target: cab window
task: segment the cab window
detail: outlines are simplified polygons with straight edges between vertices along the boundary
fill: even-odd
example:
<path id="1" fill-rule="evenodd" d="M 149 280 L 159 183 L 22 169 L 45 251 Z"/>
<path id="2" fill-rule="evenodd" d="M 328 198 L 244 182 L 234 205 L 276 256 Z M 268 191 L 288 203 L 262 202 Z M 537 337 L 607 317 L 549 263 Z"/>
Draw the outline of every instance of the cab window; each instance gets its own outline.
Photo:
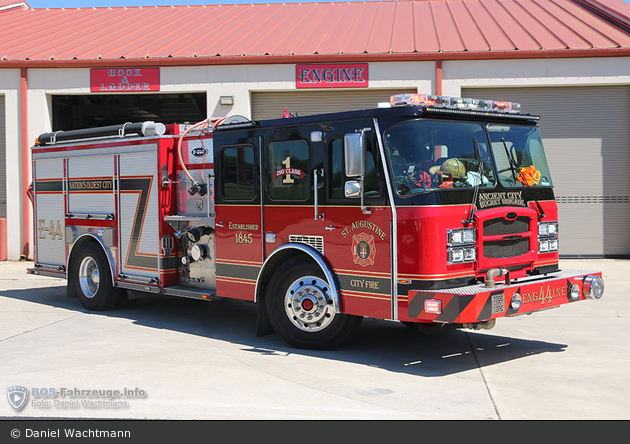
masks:
<path id="1" fill-rule="evenodd" d="M 502 185 L 507 188 L 531 186 L 552 186 L 551 178 L 538 127 L 515 125 L 499 125 L 493 124 L 488 126 L 488 132 L 497 166 L 499 179 Z"/>
<path id="2" fill-rule="evenodd" d="M 333 141 L 331 147 L 331 152 L 330 166 L 332 174 L 330 176 L 330 190 L 329 197 L 334 198 L 345 198 L 344 188 L 346 181 L 353 180 L 357 178 L 348 178 L 345 174 L 343 138 L 338 138 Z M 377 198 L 381 196 L 381 187 L 371 147 L 369 145 L 366 160 L 366 173 L 364 180 L 365 198 Z"/>
<path id="3" fill-rule="evenodd" d="M 488 187 L 493 187 L 496 183 L 495 175 L 484 129 L 479 123 L 445 121 L 417 120 L 402 123 L 392 127 L 385 132 L 385 144 L 396 187 L 396 192 L 402 197 L 437 189 Z"/>
<path id="4" fill-rule="evenodd" d="M 307 142 L 303 140 L 291 140 L 293 141 L 274 142 L 269 144 L 268 151 L 268 157 L 269 169 L 268 173 L 269 193 L 271 199 L 278 200 L 297 200 L 302 201 L 308 199 L 310 192 L 310 172 L 309 146 Z"/>
<path id="5" fill-rule="evenodd" d="M 227 199 L 250 200 L 254 198 L 256 194 L 255 155 L 253 146 L 236 146 L 222 149 L 221 157 L 222 196 Z"/>

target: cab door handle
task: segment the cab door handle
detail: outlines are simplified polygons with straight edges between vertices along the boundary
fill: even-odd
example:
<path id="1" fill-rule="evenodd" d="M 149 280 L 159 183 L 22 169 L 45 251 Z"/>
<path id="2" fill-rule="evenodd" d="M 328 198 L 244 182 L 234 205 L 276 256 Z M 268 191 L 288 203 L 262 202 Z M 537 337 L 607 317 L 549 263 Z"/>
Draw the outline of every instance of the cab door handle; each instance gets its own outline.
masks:
<path id="1" fill-rule="evenodd" d="M 319 170 L 315 169 L 314 171 L 313 169 L 314 185 L 314 220 L 320 220 L 318 219 L 324 220 L 324 215 L 325 214 L 319 215 L 318 206 L 318 176 L 320 173 L 323 178 L 324 174 L 324 170 L 323 169 Z"/>

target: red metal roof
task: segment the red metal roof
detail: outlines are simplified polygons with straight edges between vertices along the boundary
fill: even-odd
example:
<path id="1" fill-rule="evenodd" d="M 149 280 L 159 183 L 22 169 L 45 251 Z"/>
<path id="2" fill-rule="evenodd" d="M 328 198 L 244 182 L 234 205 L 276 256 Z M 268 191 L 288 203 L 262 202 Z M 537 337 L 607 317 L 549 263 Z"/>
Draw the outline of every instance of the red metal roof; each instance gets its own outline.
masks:
<path id="1" fill-rule="evenodd" d="M 290 63 L 298 61 L 375 60 L 415 60 L 473 58 L 568 57 L 618 55 L 630 55 L 630 5 L 620 0 L 423 0 L 322 3 L 59 9 L 33 9 L 13 8 L 0 11 L 0 66 L 58 66 L 107 64 L 131 61 L 135 64 L 162 65 L 229 63 Z"/>

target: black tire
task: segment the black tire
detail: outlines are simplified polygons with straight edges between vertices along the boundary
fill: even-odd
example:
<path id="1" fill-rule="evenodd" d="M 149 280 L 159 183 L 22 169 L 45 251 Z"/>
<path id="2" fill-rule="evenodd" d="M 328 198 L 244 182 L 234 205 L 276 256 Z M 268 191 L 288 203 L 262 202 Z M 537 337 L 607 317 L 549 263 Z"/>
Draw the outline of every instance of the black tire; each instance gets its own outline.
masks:
<path id="1" fill-rule="evenodd" d="M 76 257 L 73 261 L 72 269 L 71 284 L 75 295 L 86 309 L 94 311 L 101 311 L 110 309 L 115 307 L 121 299 L 121 292 L 116 288 L 113 285 L 109 264 L 105 255 L 100 247 L 92 243 L 88 242 L 82 246 Z"/>
<path id="2" fill-rule="evenodd" d="M 358 329 L 362 321 L 363 317 L 337 313 L 334 312 L 330 289 L 321 269 L 310 260 L 306 258 L 300 258 L 279 268 L 271 279 L 266 298 L 267 310 L 270 322 L 277 334 L 290 345 L 296 348 L 326 350 L 335 348 L 350 338 Z"/>

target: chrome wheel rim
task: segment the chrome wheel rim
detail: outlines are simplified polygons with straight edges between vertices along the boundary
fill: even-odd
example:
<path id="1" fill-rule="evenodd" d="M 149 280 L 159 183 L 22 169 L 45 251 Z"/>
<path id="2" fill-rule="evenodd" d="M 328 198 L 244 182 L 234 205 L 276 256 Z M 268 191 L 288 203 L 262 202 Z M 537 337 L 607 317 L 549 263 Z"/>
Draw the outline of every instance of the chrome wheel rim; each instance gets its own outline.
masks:
<path id="1" fill-rule="evenodd" d="M 84 258 L 79 267 L 79 283 L 83 294 L 88 298 L 93 298 L 98 291 L 100 279 L 100 277 L 98 266 L 96 262 L 93 258 L 88 256 L 89 257 Z"/>
<path id="2" fill-rule="evenodd" d="M 326 281 L 318 277 L 312 276 L 305 276 L 293 282 L 289 287 L 284 297 L 285 309 L 288 318 L 294 326 L 303 331 L 312 332 L 320 331 L 324 329 L 331 323 L 334 318 L 334 312 L 332 300 L 330 296 L 330 289 Z"/>

